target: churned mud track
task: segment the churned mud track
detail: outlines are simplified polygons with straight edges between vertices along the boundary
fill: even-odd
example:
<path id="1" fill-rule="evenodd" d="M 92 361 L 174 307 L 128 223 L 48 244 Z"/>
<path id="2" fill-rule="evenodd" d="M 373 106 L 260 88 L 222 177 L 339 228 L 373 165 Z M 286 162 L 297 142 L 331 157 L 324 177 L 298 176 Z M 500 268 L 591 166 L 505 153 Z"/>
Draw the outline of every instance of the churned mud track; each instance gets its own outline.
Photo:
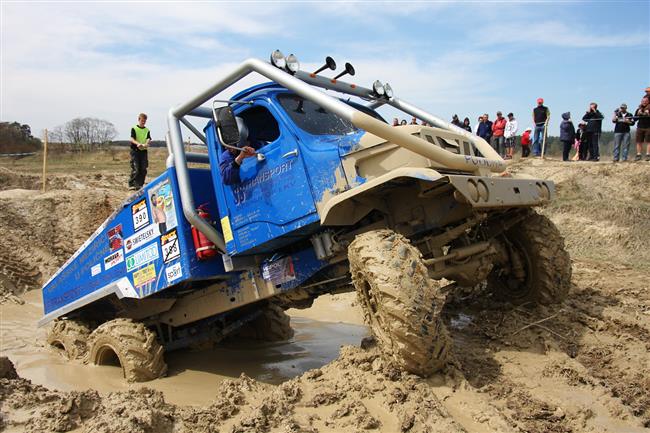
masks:
<path id="1" fill-rule="evenodd" d="M 372 344 L 360 344 L 360 336 L 331 362 L 322 361 L 314 370 L 295 372 L 281 386 L 264 383 L 239 374 L 240 364 L 225 382 L 208 379 L 218 373 L 216 367 L 200 377 L 205 398 L 199 402 L 179 401 L 183 374 L 170 363 L 171 376 L 148 384 L 153 388 L 135 386 L 127 391 L 108 382 L 99 387 L 101 370 L 79 364 L 52 365 L 43 330 L 33 326 L 39 314 L 33 292 L 25 295 L 26 305 L 4 304 L 4 311 L 12 310 L 11 319 L 2 324 L 2 355 L 15 355 L 18 374 L 33 380 L 18 379 L 6 362 L 0 362 L 0 417 L 7 432 L 81 431 L 86 432 L 337 432 L 341 431 L 426 432 L 650 432 L 650 269 L 649 228 L 650 190 L 637 187 L 650 181 L 650 168 L 646 165 L 566 164 L 537 160 L 511 165 L 511 171 L 556 180 L 559 200 L 540 210 L 557 224 L 572 256 L 572 283 L 567 301 L 554 307 L 508 306 L 480 293 L 451 295 L 440 315 L 450 335 L 450 358 L 443 371 L 425 380 L 404 372 L 382 357 Z M 41 284 L 83 242 L 126 195 L 123 179 L 105 174 L 69 174 L 52 177 L 52 190 L 41 195 L 37 177 L 0 169 L 0 228 L 1 250 L 0 277 L 17 287 L 15 293 Z M 354 294 L 337 294 L 325 305 L 320 298 L 306 315 L 316 320 L 346 321 L 358 311 Z M 72 371 L 87 379 L 88 387 L 66 387 L 78 391 L 60 391 L 47 379 L 36 375 L 30 365 L 50 359 L 50 371 Z M 182 368 L 200 371 L 198 359 L 206 360 L 205 352 L 193 352 Z M 12 291 L 13 300 L 22 300 Z M 29 310 L 29 319 L 20 319 Z"/>
<path id="2" fill-rule="evenodd" d="M 454 342 L 454 353 L 463 376 L 476 392 L 484 394 L 515 427 L 527 431 L 569 432 L 588 431 L 635 431 L 650 426 L 650 334 L 650 294 L 646 274 L 624 267 L 590 262 L 574 261 L 574 283 L 568 300 L 557 308 L 539 307 L 532 309 L 491 304 L 490 300 L 480 297 L 448 304 L 444 313 Z"/>

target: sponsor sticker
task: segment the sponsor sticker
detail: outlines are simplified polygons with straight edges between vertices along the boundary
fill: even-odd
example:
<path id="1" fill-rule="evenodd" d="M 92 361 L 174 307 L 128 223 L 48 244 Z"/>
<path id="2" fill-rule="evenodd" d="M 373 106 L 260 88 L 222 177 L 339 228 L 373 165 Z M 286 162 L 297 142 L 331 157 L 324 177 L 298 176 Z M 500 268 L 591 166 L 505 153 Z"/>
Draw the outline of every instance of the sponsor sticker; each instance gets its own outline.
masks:
<path id="1" fill-rule="evenodd" d="M 132 214 L 134 229 L 136 231 L 145 226 L 149 224 L 149 215 L 145 199 L 143 199 L 132 206 Z"/>
<path id="2" fill-rule="evenodd" d="M 104 269 L 107 270 L 124 261 L 124 256 L 123 249 L 119 249 L 108 256 L 104 258 Z"/>
<path id="3" fill-rule="evenodd" d="M 99 263 L 91 267 L 91 276 L 95 276 L 101 272 L 101 263 Z"/>
<path id="4" fill-rule="evenodd" d="M 225 242 L 231 242 L 233 239 L 233 235 L 231 227 L 228 216 L 224 216 L 226 217 L 221 218 L 221 224 Z"/>
<path id="5" fill-rule="evenodd" d="M 169 266 L 165 268 L 165 272 L 168 284 L 170 284 L 178 279 L 182 277 L 182 268 L 180 262 L 178 262 L 173 265 Z"/>
<path id="6" fill-rule="evenodd" d="M 155 260 L 159 259 L 158 248 L 157 243 L 153 243 L 148 246 L 136 252 L 131 255 L 126 257 L 126 261 L 127 273 L 143 265 Z"/>
<path id="7" fill-rule="evenodd" d="M 145 229 L 127 238 L 124 243 L 125 247 L 126 253 L 128 253 L 147 243 L 160 235 L 158 225 L 151 225 Z"/>
<path id="8" fill-rule="evenodd" d="M 276 285 L 291 281 L 296 278 L 294 268 L 291 257 L 285 257 L 274 261 L 265 263 L 262 266 L 262 278 Z"/>
<path id="9" fill-rule="evenodd" d="M 118 224 L 118 225 L 108 230 L 107 234 L 109 239 L 109 247 L 111 252 L 122 248 L 123 244 L 122 224 Z"/>
<path id="10" fill-rule="evenodd" d="M 146 267 L 139 270 L 133 273 L 133 285 L 137 288 L 152 282 L 156 280 L 156 273 L 154 264 L 151 264 Z"/>
<path id="11" fill-rule="evenodd" d="M 180 258 L 180 251 L 176 229 L 174 229 L 161 236 L 161 243 L 162 255 L 164 263 L 168 263 L 175 259 Z"/>

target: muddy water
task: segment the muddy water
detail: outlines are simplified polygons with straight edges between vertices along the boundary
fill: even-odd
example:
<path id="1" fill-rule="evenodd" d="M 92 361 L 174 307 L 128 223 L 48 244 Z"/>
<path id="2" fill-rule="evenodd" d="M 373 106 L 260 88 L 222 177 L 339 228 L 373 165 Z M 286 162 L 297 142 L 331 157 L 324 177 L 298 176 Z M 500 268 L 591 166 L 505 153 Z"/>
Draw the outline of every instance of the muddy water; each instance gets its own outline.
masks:
<path id="1" fill-rule="evenodd" d="M 229 343 L 215 349 L 196 351 L 178 351 L 167 354 L 168 377 L 147 383 L 146 386 L 162 391 L 168 402 L 185 405 L 204 405 L 215 399 L 214 390 L 223 380 L 237 377 L 242 373 L 261 381 L 276 384 L 299 375 L 312 368 L 318 368 L 330 362 L 338 356 L 340 346 L 347 344 L 358 345 L 361 339 L 369 334 L 366 327 L 352 324 L 323 322 L 313 319 L 293 316 L 291 320 L 296 336 L 288 343 L 238 342 Z M 24 294 L 25 305 L 3 304 L 0 308 L 0 354 L 10 357 L 21 376 L 52 389 L 67 390 L 82 390 L 93 388 L 102 393 L 141 387 L 143 384 L 126 384 L 119 367 L 86 365 L 68 361 L 45 344 L 46 328 L 36 328 L 36 323 L 42 313 L 40 291 L 35 291 Z"/>

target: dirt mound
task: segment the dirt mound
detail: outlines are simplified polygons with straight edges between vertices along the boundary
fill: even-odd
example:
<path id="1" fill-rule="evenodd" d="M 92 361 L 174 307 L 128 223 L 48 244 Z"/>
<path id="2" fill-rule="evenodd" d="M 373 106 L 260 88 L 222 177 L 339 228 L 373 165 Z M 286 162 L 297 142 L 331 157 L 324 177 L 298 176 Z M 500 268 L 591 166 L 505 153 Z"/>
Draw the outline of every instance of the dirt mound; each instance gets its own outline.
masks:
<path id="1" fill-rule="evenodd" d="M 509 166 L 511 173 L 550 179 L 556 183 L 557 198 L 542 210 L 556 223 L 561 230 L 572 256 L 600 260 L 606 260 L 621 264 L 627 264 L 646 270 L 650 270 L 650 249 L 648 245 L 650 229 L 650 189 L 646 187 L 650 182 L 650 168 L 647 163 L 599 163 L 579 162 L 565 163 L 560 161 L 529 159 Z"/>
<path id="2" fill-rule="evenodd" d="M 6 427 L 22 427 L 26 432 L 68 431 L 82 427 L 84 432 L 110 433 L 225 431 L 236 433 L 280 431 L 299 432 L 380 430 L 387 431 L 434 432 L 461 432 L 466 430 L 451 417 L 425 380 L 403 373 L 396 367 L 383 361 L 376 350 L 344 347 L 339 358 L 325 367 L 309 371 L 302 376 L 275 387 L 257 382 L 243 375 L 237 379 L 223 382 L 214 392 L 217 398 L 207 407 L 179 407 L 166 403 L 161 392 L 145 388 L 123 392 L 114 392 L 102 397 L 93 391 L 81 392 L 57 392 L 48 390 L 18 377 L 0 379 L 0 400 L 3 406 Z M 27 418 L 15 415 L 29 413 Z"/>
<path id="3" fill-rule="evenodd" d="M 65 262 L 125 198 L 127 192 L 110 183 L 116 179 L 92 176 L 87 179 L 69 175 L 51 176 L 51 183 L 59 188 L 42 193 L 37 190 L 24 188 L 39 188 L 39 177 L 32 175 L 13 172 L 0 166 L 0 176 L 2 188 L 0 192 L 0 238 L 3 246 L 0 250 L 0 302 L 10 301 L 21 302 L 16 296 L 26 290 L 38 288 L 60 266 Z"/>

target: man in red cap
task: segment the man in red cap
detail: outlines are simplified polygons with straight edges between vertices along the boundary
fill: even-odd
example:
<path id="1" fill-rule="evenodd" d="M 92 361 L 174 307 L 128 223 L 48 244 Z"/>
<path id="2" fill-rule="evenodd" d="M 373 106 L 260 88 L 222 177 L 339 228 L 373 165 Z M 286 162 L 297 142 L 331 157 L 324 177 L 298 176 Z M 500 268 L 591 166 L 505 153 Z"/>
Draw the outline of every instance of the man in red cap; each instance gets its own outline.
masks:
<path id="1" fill-rule="evenodd" d="M 535 126 L 533 142 L 533 156 L 540 156 L 542 152 L 541 149 L 542 142 L 545 132 L 546 127 L 550 119 L 550 111 L 547 107 L 543 105 L 544 101 L 543 98 L 537 98 L 537 107 L 534 108 L 533 113 L 533 122 Z"/>

